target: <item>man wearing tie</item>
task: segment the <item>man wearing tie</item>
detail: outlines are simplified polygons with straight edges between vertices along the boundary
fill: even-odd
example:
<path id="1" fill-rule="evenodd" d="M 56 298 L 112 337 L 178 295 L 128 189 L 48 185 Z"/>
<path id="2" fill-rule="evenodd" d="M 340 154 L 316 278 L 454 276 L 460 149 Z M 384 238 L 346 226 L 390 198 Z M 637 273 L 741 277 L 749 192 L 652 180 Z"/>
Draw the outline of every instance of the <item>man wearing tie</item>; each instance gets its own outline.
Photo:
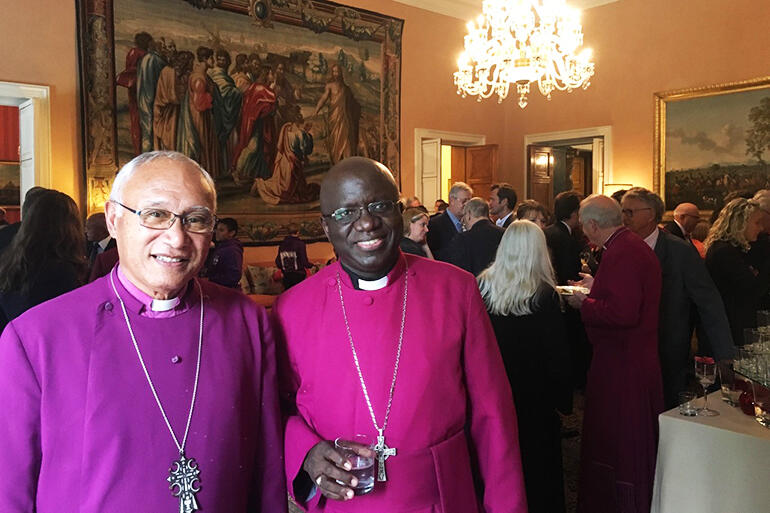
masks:
<path id="1" fill-rule="evenodd" d="M 428 226 L 429 230 L 427 237 L 427 241 L 431 251 L 437 260 L 447 261 L 448 257 L 448 251 L 449 244 L 454 237 L 463 230 L 461 221 L 463 214 L 463 207 L 471 198 L 473 194 L 472 188 L 464 182 L 455 182 L 449 192 L 449 203 L 447 209 L 444 213 L 431 218 Z"/>

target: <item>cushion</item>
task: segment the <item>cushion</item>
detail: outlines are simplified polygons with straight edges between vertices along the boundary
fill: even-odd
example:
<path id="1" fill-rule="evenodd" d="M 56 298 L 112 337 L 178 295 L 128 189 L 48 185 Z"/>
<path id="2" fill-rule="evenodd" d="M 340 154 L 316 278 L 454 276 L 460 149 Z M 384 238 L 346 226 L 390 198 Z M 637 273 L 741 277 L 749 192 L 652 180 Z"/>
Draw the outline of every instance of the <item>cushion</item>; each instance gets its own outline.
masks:
<path id="1" fill-rule="evenodd" d="M 273 278 L 278 267 L 272 266 L 254 266 L 248 265 L 247 271 L 250 278 L 252 294 L 271 295 L 277 295 L 283 292 L 283 285 L 281 281 L 276 282 Z"/>

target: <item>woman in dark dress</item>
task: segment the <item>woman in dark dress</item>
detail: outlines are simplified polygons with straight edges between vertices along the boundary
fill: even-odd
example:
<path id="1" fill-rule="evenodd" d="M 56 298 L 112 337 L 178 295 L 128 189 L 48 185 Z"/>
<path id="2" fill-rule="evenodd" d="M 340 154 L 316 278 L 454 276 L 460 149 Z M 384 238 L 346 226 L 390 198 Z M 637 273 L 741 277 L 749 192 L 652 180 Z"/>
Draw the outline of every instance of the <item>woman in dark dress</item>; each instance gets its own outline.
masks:
<path id="1" fill-rule="evenodd" d="M 563 513 L 565 509 L 562 468 L 560 420 L 556 409 L 568 410 L 571 396 L 568 350 L 559 297 L 554 288 L 554 276 L 543 231 L 535 224 L 526 220 L 516 220 L 507 228 L 499 246 L 494 263 L 478 276 L 479 286 L 490 316 L 514 396 L 519 430 L 519 439 L 529 513 Z"/>
<path id="2" fill-rule="evenodd" d="M 762 211 L 754 201 L 740 198 L 731 201 L 724 207 L 713 225 L 705 242 L 706 252 L 705 264 L 722 298 L 735 345 L 744 345 L 744 329 L 756 327 L 756 314 L 759 304 L 770 288 L 770 262 L 766 259 L 755 259 L 753 265 L 748 255 L 752 242 L 756 241 L 762 229 Z"/>
<path id="3" fill-rule="evenodd" d="M 0 333 L 5 325 L 31 307 L 74 289 L 85 282 L 87 267 L 85 256 L 85 238 L 77 207 L 70 197 L 58 191 L 47 190 L 37 194 L 25 204 L 24 215 L 19 231 L 0 260 Z"/>
<path id="4" fill-rule="evenodd" d="M 403 236 L 400 242 L 400 247 L 403 252 L 433 259 L 433 256 L 426 242 L 426 236 L 428 232 L 428 225 L 429 217 L 424 211 L 418 208 L 413 207 L 405 210 L 402 215 L 404 231 Z"/>

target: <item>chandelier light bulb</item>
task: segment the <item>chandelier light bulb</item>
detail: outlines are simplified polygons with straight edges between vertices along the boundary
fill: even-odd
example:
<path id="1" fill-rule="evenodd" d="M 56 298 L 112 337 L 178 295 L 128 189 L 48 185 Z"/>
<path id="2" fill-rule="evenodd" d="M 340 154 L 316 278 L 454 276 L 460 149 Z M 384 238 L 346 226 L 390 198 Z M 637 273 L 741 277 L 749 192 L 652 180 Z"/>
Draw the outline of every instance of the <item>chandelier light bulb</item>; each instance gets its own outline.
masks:
<path id="1" fill-rule="evenodd" d="M 580 12 L 567 6 L 564 0 L 484 0 L 481 15 L 467 24 L 468 32 L 464 39 L 465 50 L 458 59 L 458 70 L 454 74 L 454 82 L 460 95 L 476 96 L 478 101 L 496 94 L 499 102 L 506 98 L 512 85 L 515 83 L 521 109 L 526 106 L 531 83 L 537 82 L 539 91 L 550 100 L 551 93 L 555 90 L 570 92 L 578 87 L 587 88 L 594 73 L 591 49 L 584 49 L 578 53 L 583 42 Z"/>

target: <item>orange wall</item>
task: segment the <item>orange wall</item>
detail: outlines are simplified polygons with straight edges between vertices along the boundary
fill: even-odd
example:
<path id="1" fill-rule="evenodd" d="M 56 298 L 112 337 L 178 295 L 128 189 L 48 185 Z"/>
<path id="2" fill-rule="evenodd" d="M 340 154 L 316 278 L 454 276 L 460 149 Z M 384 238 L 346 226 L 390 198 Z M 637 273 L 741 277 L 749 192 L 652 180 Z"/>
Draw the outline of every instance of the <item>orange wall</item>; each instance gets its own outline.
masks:
<path id="1" fill-rule="evenodd" d="M 463 21 L 385 0 L 349 0 L 348 4 L 405 19 L 402 70 L 402 186 L 405 194 L 414 193 L 414 128 L 425 128 L 487 135 L 487 142 L 500 144 L 501 177 L 510 181 L 523 191 L 523 139 L 525 134 L 607 125 L 613 125 L 615 180 L 648 186 L 652 184 L 653 92 L 727 82 L 769 75 L 770 9 L 763 7 L 767 0 L 702 0 L 685 2 L 666 0 L 623 0 L 583 12 L 585 43 L 594 49 L 597 73 L 589 90 L 554 94 L 552 102 L 546 102 L 537 91 L 531 94 L 529 104 L 523 112 L 511 97 L 501 106 L 493 98 L 480 103 L 457 96 L 451 79 L 466 27 Z M 9 0 L 0 0 L 0 30 L 7 44 L 0 45 L 0 80 L 50 85 L 51 93 L 53 186 L 79 199 L 83 179 L 80 153 L 75 3 L 56 0 L 39 0 L 25 3 L 23 8 Z"/>
<path id="2" fill-rule="evenodd" d="M 654 93 L 664 91 L 738 81 L 770 75 L 770 8 L 766 0 L 711 0 L 685 1 L 657 0 L 621 0 L 615 3 L 587 10 L 582 15 L 585 45 L 594 49 L 596 73 L 588 90 L 554 94 L 549 103 L 538 92 L 531 95 L 530 103 L 523 112 L 510 98 L 506 103 L 505 138 L 514 143 L 506 161 L 513 164 L 511 178 L 523 192 L 524 184 L 523 161 L 523 141 L 526 134 L 611 125 L 613 132 L 614 183 L 624 183 L 652 187 L 653 163 Z"/>

